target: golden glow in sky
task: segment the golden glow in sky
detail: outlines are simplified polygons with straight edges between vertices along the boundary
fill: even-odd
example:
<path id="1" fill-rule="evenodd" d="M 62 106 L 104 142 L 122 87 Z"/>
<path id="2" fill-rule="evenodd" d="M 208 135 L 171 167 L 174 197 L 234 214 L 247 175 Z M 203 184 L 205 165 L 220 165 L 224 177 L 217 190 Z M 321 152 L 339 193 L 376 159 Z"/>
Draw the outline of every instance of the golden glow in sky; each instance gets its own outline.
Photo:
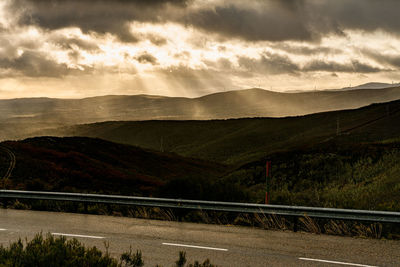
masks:
<path id="1" fill-rule="evenodd" d="M 258 87 L 277 91 L 339 88 L 373 81 L 388 82 L 400 80 L 400 42 L 399 33 L 393 32 L 397 22 L 380 26 L 368 21 L 355 26 L 352 20 L 346 21 L 346 13 L 331 14 L 329 7 L 332 1 L 316 6 L 312 0 L 300 5 L 284 4 L 278 1 L 248 1 L 182 1 L 177 4 L 171 1 L 151 1 L 147 4 L 133 3 L 125 8 L 125 1 L 99 1 L 95 7 L 85 6 L 86 1 L 69 1 L 57 0 L 52 8 L 32 1 L 9 1 L 0 3 L 0 98 L 31 97 L 45 96 L 52 97 L 81 97 L 110 94 L 150 94 L 194 97 L 214 92 Z M 307 16 L 308 10 L 317 9 L 328 13 L 324 19 Z M 62 10 L 84 9 L 82 17 L 69 15 Z M 337 17 L 344 21 L 343 25 L 335 25 Z M 337 5 L 346 5 L 345 1 L 337 1 Z M 349 0 L 347 3 L 358 4 L 357 0 Z M 365 13 L 380 11 L 366 9 Z M 116 14 L 105 13 L 107 8 Z M 283 16 L 286 21 L 284 25 L 280 20 Z M 10 14 L 16 14 L 12 20 Z M 362 20 L 363 14 L 358 14 Z"/>

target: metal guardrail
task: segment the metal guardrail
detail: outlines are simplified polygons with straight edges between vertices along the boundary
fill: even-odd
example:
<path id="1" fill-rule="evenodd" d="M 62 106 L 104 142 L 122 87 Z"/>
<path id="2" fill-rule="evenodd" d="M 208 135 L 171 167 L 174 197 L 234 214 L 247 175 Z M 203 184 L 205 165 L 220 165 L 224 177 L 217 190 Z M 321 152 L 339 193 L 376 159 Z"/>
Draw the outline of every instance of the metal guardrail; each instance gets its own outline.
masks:
<path id="1" fill-rule="evenodd" d="M 248 213 L 259 213 L 271 215 L 279 215 L 296 217 L 304 217 L 333 219 L 363 221 L 377 222 L 400 223 L 400 212 L 373 211 L 365 210 L 339 209 L 311 207 L 256 204 L 228 202 L 205 201 L 197 200 L 190 200 L 158 198 L 111 195 L 72 193 L 10 190 L 0 190 L 0 199 L 25 199 L 40 200 L 67 201 L 87 203 L 128 205 L 157 207 L 208 210 L 217 211 Z"/>

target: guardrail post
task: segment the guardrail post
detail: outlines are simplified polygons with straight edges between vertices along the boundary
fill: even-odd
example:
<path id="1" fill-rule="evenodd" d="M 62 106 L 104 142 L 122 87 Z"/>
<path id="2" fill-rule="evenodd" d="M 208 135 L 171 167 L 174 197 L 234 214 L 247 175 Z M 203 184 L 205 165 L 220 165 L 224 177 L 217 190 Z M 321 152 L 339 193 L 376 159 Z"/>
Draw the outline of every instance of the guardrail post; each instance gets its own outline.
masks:
<path id="1" fill-rule="evenodd" d="M 293 219 L 293 231 L 296 232 L 298 231 L 298 222 L 299 220 L 297 216 L 294 216 Z"/>
<path id="2" fill-rule="evenodd" d="M 8 204 L 8 199 L 4 198 L 3 197 L 2 202 L 3 208 L 6 209 Z"/>
<path id="3" fill-rule="evenodd" d="M 84 202 L 84 211 L 87 215 L 88 211 L 88 203 L 86 202 Z"/>

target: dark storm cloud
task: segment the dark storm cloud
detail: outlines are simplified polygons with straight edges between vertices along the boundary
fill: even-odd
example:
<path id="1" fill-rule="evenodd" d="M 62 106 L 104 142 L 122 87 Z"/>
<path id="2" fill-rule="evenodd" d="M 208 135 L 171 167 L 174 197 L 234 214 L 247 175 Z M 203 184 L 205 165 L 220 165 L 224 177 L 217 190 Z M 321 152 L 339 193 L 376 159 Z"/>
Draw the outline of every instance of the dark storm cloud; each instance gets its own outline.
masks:
<path id="1" fill-rule="evenodd" d="M 303 55 L 328 54 L 339 54 L 343 52 L 342 50 L 334 48 L 321 46 L 317 47 L 301 46 L 293 46 L 286 44 L 282 43 L 278 43 L 276 44 L 271 46 L 271 49 L 272 48 L 287 52 L 292 54 Z"/>
<path id="2" fill-rule="evenodd" d="M 270 41 L 299 40 L 314 41 L 327 34 L 344 35 L 345 29 L 351 29 L 369 31 L 380 29 L 391 33 L 400 34 L 400 21 L 397 16 L 400 9 L 400 1 L 396 0 L 290 0 L 266 0 L 264 1 L 248 1 L 239 5 L 231 4 L 201 9 L 188 13 L 183 22 L 202 29 L 230 37 L 236 37 L 252 41 L 266 40 Z"/>
<path id="3" fill-rule="evenodd" d="M 26 38 L 18 40 L 14 40 L 9 38 L 6 36 L 0 36 L 0 59 L 3 58 L 9 58 L 16 57 L 18 52 L 18 49 L 26 50 L 26 49 L 30 50 L 34 50 L 40 47 L 40 43 L 37 42 L 37 41 Z"/>
<path id="4" fill-rule="evenodd" d="M 212 9 L 201 10 L 191 13 L 185 17 L 185 22 L 208 31 L 219 33 L 231 37 L 238 37 L 253 41 L 268 40 L 272 41 L 293 40 L 308 40 L 312 38 L 312 33 L 304 22 L 300 13 L 288 11 L 279 4 L 275 4 L 272 8 L 261 10 L 239 8 L 233 5 L 225 6 L 219 6 Z"/>
<path id="5" fill-rule="evenodd" d="M 344 64 L 330 61 L 316 60 L 315 60 L 308 63 L 304 66 L 302 70 L 305 71 L 316 71 L 335 72 L 358 73 L 374 73 L 378 72 L 385 71 L 384 69 L 377 68 L 360 62 L 356 60 L 351 62 L 352 63 Z"/>
<path id="6" fill-rule="evenodd" d="M 60 77 L 69 74 L 74 73 L 72 74 L 82 73 L 90 71 L 90 69 L 83 71 L 68 68 L 66 64 L 60 64 L 52 60 L 47 58 L 43 53 L 30 51 L 25 51 L 21 56 L 13 58 L 0 58 L 0 69 L 11 70 L 17 72 L 14 74 L 21 74 L 28 77 Z"/>
<path id="7" fill-rule="evenodd" d="M 134 58 L 140 63 L 149 63 L 153 65 L 157 65 L 158 63 L 157 58 L 156 58 L 152 55 L 148 53 L 144 53 Z"/>
<path id="8" fill-rule="evenodd" d="M 78 27 L 84 32 L 111 33 L 116 35 L 122 42 L 134 42 L 138 41 L 137 37 L 133 36 L 129 30 L 128 22 L 133 21 L 159 21 L 161 17 L 162 8 L 167 4 L 183 7 L 187 0 L 54 0 L 50 1 L 42 0 L 15 0 L 7 7 L 12 14 L 20 14 L 19 23 L 23 25 L 37 25 L 43 28 L 50 29 L 58 29 L 68 27 Z"/>
<path id="9" fill-rule="evenodd" d="M 251 72 L 267 74 L 292 74 L 297 75 L 301 72 L 310 72 L 319 71 L 336 73 L 334 72 L 357 73 L 375 73 L 384 71 L 388 71 L 388 69 L 382 69 L 354 60 L 349 63 L 339 63 L 331 61 L 315 60 L 310 61 L 302 67 L 298 64 L 292 61 L 289 57 L 282 55 L 270 53 L 263 53 L 259 59 L 244 57 L 238 57 L 238 63 L 241 68 Z"/>
<path id="10" fill-rule="evenodd" d="M 399 19 L 400 1 L 396 0 L 335 0 L 333 1 L 326 0 L 322 1 L 315 1 L 315 3 L 312 7 L 312 12 L 320 12 L 315 18 L 320 19 L 323 17 L 327 17 L 330 22 L 344 29 L 356 29 L 368 31 L 372 31 L 380 29 L 398 34 L 400 33 L 400 21 Z"/>
<path id="11" fill-rule="evenodd" d="M 276 74 L 293 74 L 297 73 L 300 69 L 298 65 L 292 61 L 291 61 L 289 57 L 283 55 L 268 53 L 264 53 L 259 59 L 255 59 L 246 57 L 239 57 L 238 60 L 240 67 L 244 68 L 249 71 L 261 73 Z"/>
<path id="12" fill-rule="evenodd" d="M 381 29 L 391 33 L 400 34 L 400 21 L 397 14 L 400 9 L 400 1 L 396 0 L 275 0 L 225 1 L 217 5 L 210 3 L 204 4 L 201 0 L 197 1 L 203 7 L 197 8 L 189 8 L 194 0 L 30 0 L 13 0 L 9 6 L 9 14 L 20 14 L 19 24 L 34 24 L 47 29 L 56 29 L 73 26 L 81 28 L 83 32 L 113 33 L 123 42 L 137 42 L 139 37 L 132 35 L 127 24 L 132 21 L 155 22 L 173 21 L 188 25 L 229 38 L 233 37 L 253 41 L 282 41 L 286 40 L 315 41 L 328 34 L 334 34 L 343 35 L 346 29 L 352 29 L 370 31 Z"/>

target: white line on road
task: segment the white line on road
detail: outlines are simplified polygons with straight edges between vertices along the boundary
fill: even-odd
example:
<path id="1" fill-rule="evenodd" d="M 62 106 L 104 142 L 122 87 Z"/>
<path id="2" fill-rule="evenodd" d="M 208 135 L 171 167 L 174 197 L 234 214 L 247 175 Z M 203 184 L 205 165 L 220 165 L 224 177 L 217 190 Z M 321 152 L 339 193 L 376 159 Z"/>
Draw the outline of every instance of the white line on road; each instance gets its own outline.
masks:
<path id="1" fill-rule="evenodd" d="M 7 229 L 0 228 L 0 231 L 6 231 Z"/>
<path id="2" fill-rule="evenodd" d="M 368 265 L 352 263 L 341 262 L 337 261 L 324 260 L 320 259 L 304 258 L 299 258 L 299 260 L 312 261 L 327 263 L 337 264 L 342 265 L 356 266 L 361 267 L 377 267 L 379 266 Z"/>
<path id="3" fill-rule="evenodd" d="M 103 239 L 106 237 L 96 236 L 84 235 L 74 234 L 58 233 L 50 233 L 53 235 L 67 236 L 70 237 L 77 237 L 90 238 L 99 239 Z"/>
<path id="4" fill-rule="evenodd" d="M 195 248 L 204 249 L 213 250 L 224 251 L 228 251 L 228 249 L 220 248 L 206 247 L 202 246 L 188 245 L 183 244 L 167 243 L 162 243 L 163 245 L 174 246 L 182 247 Z"/>

